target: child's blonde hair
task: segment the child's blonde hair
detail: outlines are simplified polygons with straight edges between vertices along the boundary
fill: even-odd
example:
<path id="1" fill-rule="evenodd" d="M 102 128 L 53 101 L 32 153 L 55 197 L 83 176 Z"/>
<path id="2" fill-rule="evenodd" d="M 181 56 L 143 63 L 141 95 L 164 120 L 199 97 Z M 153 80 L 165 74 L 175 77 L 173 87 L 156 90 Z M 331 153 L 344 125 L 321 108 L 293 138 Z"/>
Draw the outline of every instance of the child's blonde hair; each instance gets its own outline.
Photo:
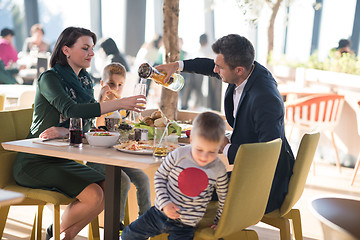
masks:
<path id="1" fill-rule="evenodd" d="M 217 114 L 212 112 L 205 112 L 200 114 L 194 119 L 193 123 L 193 127 L 191 131 L 191 135 L 194 136 L 200 136 L 212 142 L 219 142 L 223 140 L 225 133 L 226 126 L 223 118 Z"/>
<path id="2" fill-rule="evenodd" d="M 125 79 L 126 75 L 126 70 L 124 66 L 120 63 L 114 62 L 115 63 L 111 63 L 106 66 L 105 67 L 103 71 L 103 80 L 107 80 L 109 79 L 111 75 L 116 74 L 123 76 Z"/>

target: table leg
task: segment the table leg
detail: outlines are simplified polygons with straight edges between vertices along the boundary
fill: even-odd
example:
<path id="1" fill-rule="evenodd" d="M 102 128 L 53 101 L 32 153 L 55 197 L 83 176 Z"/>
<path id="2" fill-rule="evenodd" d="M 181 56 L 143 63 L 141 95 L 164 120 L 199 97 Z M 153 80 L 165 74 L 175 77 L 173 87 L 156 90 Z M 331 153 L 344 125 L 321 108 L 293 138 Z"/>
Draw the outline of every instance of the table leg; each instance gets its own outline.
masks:
<path id="1" fill-rule="evenodd" d="M 119 239 L 120 217 L 120 197 L 121 175 L 121 168 L 117 166 L 107 165 L 106 168 L 105 194 L 105 209 L 104 232 L 104 240 L 112 240 Z"/>

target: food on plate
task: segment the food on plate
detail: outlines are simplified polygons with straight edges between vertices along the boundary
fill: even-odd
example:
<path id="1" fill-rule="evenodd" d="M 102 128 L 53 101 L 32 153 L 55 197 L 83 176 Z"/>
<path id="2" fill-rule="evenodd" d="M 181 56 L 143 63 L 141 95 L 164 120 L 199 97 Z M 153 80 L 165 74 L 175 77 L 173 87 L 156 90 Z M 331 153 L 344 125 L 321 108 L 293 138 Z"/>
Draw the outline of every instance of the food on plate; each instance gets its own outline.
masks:
<path id="1" fill-rule="evenodd" d="M 154 126 L 157 127 L 165 127 L 168 121 L 167 120 L 165 117 L 161 117 L 163 118 L 159 118 L 154 121 Z"/>
<path id="2" fill-rule="evenodd" d="M 163 117 L 163 115 L 161 111 L 159 109 L 158 111 L 154 111 L 151 115 L 150 117 L 154 120 L 159 118 Z"/>
<path id="3" fill-rule="evenodd" d="M 190 137 L 191 131 L 192 130 L 186 130 L 185 133 L 188 138 Z"/>
<path id="4" fill-rule="evenodd" d="M 105 132 L 106 130 L 105 129 L 97 128 L 93 128 L 88 131 L 90 132 Z"/>
<path id="5" fill-rule="evenodd" d="M 109 132 L 105 132 L 99 131 L 100 132 L 95 132 L 91 135 L 94 136 L 115 136 Z"/>
<path id="6" fill-rule="evenodd" d="M 147 126 L 154 127 L 154 119 L 152 119 L 152 118 L 148 116 L 144 118 L 143 121 Z"/>
<path id="7" fill-rule="evenodd" d="M 150 150 L 152 151 L 154 147 L 153 145 L 153 141 L 146 140 L 142 140 L 138 141 L 131 140 L 129 141 L 123 142 L 120 144 L 114 146 L 114 148 L 119 149 L 136 151 L 141 150 Z M 168 143 L 167 148 L 168 148 L 168 152 L 175 150 L 180 145 L 173 143 Z"/>
<path id="8" fill-rule="evenodd" d="M 118 130 L 132 130 L 132 126 L 126 123 L 122 123 L 118 125 Z"/>

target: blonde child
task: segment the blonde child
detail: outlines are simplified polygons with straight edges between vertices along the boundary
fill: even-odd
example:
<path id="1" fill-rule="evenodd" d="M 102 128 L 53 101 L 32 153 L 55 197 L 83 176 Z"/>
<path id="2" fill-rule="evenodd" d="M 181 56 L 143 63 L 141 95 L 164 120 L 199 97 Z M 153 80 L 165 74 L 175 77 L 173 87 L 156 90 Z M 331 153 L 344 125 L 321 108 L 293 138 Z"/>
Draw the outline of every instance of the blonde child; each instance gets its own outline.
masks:
<path id="1" fill-rule="evenodd" d="M 141 215 L 147 211 L 151 207 L 150 192 L 150 186 L 148 176 L 141 170 L 132 168 L 122 167 L 121 178 L 120 212 L 120 218 L 122 222 L 124 220 L 125 210 L 125 205 L 129 189 L 130 189 L 130 181 L 134 184 L 137 190 L 137 198 L 139 209 L 139 215 Z M 122 93 L 125 81 L 126 75 L 126 69 L 122 64 L 118 63 L 112 63 L 104 67 L 103 77 L 100 83 L 102 87 L 99 97 L 99 102 L 102 102 L 120 98 Z M 92 163 L 89 162 L 87 165 L 99 171 L 105 175 L 105 166 L 100 164 Z M 105 126 L 105 118 L 106 114 L 101 116 L 96 119 L 96 126 Z M 124 227 L 121 221 L 120 226 L 121 231 Z"/>

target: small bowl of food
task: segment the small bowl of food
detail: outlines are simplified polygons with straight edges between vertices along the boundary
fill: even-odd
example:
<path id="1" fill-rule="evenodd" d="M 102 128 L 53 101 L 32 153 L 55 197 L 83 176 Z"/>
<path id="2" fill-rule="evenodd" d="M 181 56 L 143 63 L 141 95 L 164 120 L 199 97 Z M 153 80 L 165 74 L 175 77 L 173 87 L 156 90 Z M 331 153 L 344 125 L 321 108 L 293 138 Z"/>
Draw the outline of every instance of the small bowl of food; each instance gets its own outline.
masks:
<path id="1" fill-rule="evenodd" d="M 120 134 L 117 132 L 88 132 L 84 134 L 88 142 L 91 146 L 102 147 L 111 147 L 116 144 L 119 138 Z"/>

